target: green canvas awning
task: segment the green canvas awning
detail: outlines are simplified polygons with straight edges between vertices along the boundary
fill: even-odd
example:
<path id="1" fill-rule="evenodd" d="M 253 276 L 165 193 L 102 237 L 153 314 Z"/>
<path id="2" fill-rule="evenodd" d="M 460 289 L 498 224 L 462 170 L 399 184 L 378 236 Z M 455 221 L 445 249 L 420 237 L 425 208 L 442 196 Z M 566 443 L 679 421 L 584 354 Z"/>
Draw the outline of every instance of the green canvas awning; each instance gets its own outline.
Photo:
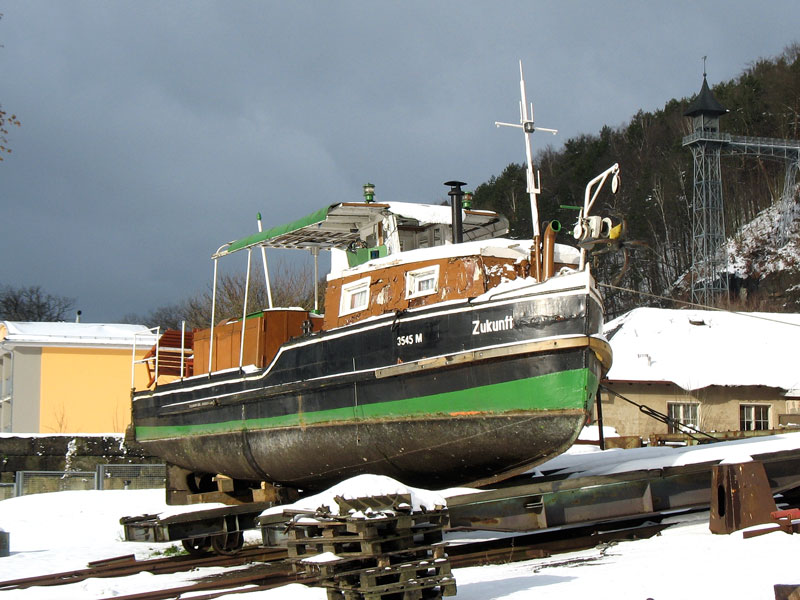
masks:
<path id="1" fill-rule="evenodd" d="M 213 257 L 218 258 L 242 250 L 258 246 L 287 249 L 319 249 L 345 248 L 352 242 L 359 241 L 361 232 L 382 221 L 386 214 L 395 214 L 400 221 L 399 225 L 407 224 L 420 226 L 425 223 L 441 223 L 449 225 L 451 220 L 449 207 L 403 203 L 376 203 L 354 202 L 331 205 L 290 223 L 274 227 L 262 232 L 256 233 L 223 246 Z M 508 221 L 491 211 L 465 210 L 463 220 L 465 239 L 477 239 L 507 233 Z"/>
<path id="2" fill-rule="evenodd" d="M 372 203 L 343 203 L 329 206 L 288 224 L 277 226 L 236 241 L 221 249 L 214 257 L 219 257 L 241 250 L 261 245 L 270 248 L 296 249 L 345 247 L 352 242 L 359 240 L 359 229 L 372 222 L 380 221 L 384 212 L 388 208 L 388 204 Z"/>

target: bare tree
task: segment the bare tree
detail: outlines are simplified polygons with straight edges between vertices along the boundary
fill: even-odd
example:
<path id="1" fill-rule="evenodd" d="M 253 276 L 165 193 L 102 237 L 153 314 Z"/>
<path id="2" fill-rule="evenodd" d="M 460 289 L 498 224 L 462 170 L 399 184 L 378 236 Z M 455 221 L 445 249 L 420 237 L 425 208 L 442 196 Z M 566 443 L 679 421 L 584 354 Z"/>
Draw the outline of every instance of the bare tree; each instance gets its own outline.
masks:
<path id="1" fill-rule="evenodd" d="M 307 265 L 300 268 L 290 268 L 283 264 L 279 264 L 271 269 L 271 284 L 274 307 L 301 307 L 309 309 L 314 307 L 314 296 L 313 278 Z M 222 275 L 217 282 L 217 295 L 214 319 L 218 322 L 225 319 L 241 317 L 244 307 L 243 301 L 245 294 L 246 278 L 244 273 Z M 205 328 L 209 326 L 211 318 L 213 289 L 210 285 L 207 290 L 187 300 L 184 305 L 187 324 L 197 328 Z M 247 305 L 250 313 L 266 308 L 269 304 L 265 282 L 256 275 L 256 267 L 249 285 Z"/>
<path id="2" fill-rule="evenodd" d="M 74 307 L 74 298 L 52 295 L 43 291 L 40 286 L 35 286 L 15 288 L 9 286 L 0 291 L 0 319 L 12 321 L 65 321 Z"/>
<path id="3" fill-rule="evenodd" d="M 11 153 L 11 149 L 7 137 L 9 133 L 8 126 L 15 126 L 19 127 L 21 123 L 15 114 L 9 114 L 0 106 L 0 161 L 4 160 L 3 155 Z"/>
<path id="4" fill-rule="evenodd" d="M 11 149 L 7 137 L 9 133 L 8 126 L 15 126 L 19 127 L 21 124 L 19 120 L 15 114 L 9 114 L 2 108 L 2 104 L 0 104 L 0 161 L 4 160 L 3 155 L 11 153 Z M 2 18 L 4 14 L 0 13 L 0 21 Z"/>
<path id="5" fill-rule="evenodd" d="M 143 323 L 150 327 L 161 326 L 162 330 L 169 328 L 180 329 L 182 320 L 186 322 L 187 329 L 202 329 L 210 327 L 212 310 L 213 288 L 210 284 L 206 290 L 177 303 L 156 308 L 146 315 L 128 314 L 121 319 L 125 323 Z M 301 307 L 309 309 L 314 308 L 314 291 L 312 270 L 308 265 L 296 268 L 279 263 L 272 267 L 270 273 L 273 303 L 274 307 Z M 245 273 L 240 272 L 235 274 L 223 274 L 218 278 L 215 317 L 216 323 L 231 318 L 240 318 L 242 314 L 246 283 Z M 254 265 L 248 292 L 248 314 L 270 306 L 265 283 L 259 269 Z M 324 291 L 324 279 L 319 288 Z"/>

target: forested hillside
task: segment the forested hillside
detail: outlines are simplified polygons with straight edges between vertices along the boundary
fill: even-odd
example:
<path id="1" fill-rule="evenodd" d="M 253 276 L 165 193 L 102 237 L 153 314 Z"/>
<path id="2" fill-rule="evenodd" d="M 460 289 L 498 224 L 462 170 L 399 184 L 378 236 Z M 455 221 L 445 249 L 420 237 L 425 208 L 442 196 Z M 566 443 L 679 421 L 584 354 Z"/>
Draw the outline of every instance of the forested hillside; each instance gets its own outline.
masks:
<path id="1" fill-rule="evenodd" d="M 693 97 L 668 100 L 662 110 L 636 113 L 625 125 L 615 128 L 605 126 L 598 134 L 588 134 L 567 140 L 562 149 L 546 148 L 536 153 L 535 166 L 541 173 L 540 215 L 545 219 L 557 219 L 563 224 L 560 241 L 573 243 L 570 233 L 578 212 L 562 205 L 582 205 L 585 183 L 615 162 L 621 166 L 622 186 L 618 195 L 603 194 L 593 213 L 624 215 L 628 226 L 627 239 L 643 242 L 633 247 L 631 266 L 617 285 L 639 292 L 686 300 L 686 290 L 674 284 L 691 266 L 693 164 L 690 151 L 682 146 L 682 138 L 692 131 L 689 121 L 682 115 Z M 711 85 L 715 97 L 730 111 L 720 119 L 720 130 L 734 135 L 800 139 L 800 43 L 794 43 L 778 57 L 757 60 L 733 80 Z M 782 195 L 785 166 L 783 162 L 723 154 L 722 169 L 726 235 L 730 238 Z M 530 236 L 530 214 L 523 164 L 509 164 L 503 172 L 475 190 L 474 206 L 495 209 L 511 218 L 513 238 Z M 751 269 L 747 276 L 756 278 L 745 286 L 738 283 L 727 306 L 753 310 L 800 311 L 800 266 L 789 259 L 780 278 L 782 289 L 759 287 L 757 270 Z M 672 306 L 671 302 L 636 293 L 605 288 L 609 318 L 640 305 Z M 622 257 L 618 254 L 599 256 L 595 271 L 600 281 L 611 281 L 621 269 Z M 746 298 L 737 291 L 746 286 L 751 292 Z M 697 92 L 703 80 L 698 76 Z M 754 254 L 749 260 L 758 262 Z"/>

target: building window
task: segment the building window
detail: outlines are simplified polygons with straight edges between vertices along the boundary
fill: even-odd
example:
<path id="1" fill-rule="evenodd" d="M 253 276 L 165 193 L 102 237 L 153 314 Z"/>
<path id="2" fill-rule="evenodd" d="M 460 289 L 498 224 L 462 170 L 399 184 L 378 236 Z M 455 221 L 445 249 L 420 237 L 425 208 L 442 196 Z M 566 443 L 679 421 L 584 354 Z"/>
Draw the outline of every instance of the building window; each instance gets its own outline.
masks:
<path id="1" fill-rule="evenodd" d="M 406 273 L 406 299 L 429 295 L 436 293 L 438 289 L 439 265 L 435 265 Z"/>
<path id="2" fill-rule="evenodd" d="M 698 416 L 699 410 L 699 405 L 695 403 L 668 403 L 667 405 L 669 418 L 681 424 L 688 425 L 695 428 L 699 428 L 699 420 Z M 669 423 L 669 433 L 681 433 L 692 430 Z"/>
<path id="3" fill-rule="evenodd" d="M 339 315 L 343 316 L 366 309 L 369 302 L 369 294 L 370 278 L 366 277 L 344 285 L 342 287 Z"/>
<path id="4" fill-rule="evenodd" d="M 740 405 L 740 430 L 744 431 L 769 430 L 769 405 Z"/>

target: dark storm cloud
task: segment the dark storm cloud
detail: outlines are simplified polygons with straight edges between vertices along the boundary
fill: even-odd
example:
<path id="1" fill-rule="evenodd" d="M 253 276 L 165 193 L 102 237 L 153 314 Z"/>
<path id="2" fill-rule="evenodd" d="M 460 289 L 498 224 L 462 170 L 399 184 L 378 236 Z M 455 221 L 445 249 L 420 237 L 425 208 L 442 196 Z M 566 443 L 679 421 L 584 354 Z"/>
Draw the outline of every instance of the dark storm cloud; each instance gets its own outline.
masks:
<path id="1" fill-rule="evenodd" d="M 362 182 L 375 182 L 379 199 L 424 202 L 444 199 L 443 181 L 458 177 L 476 186 L 523 156 L 522 142 L 512 130 L 495 130 L 494 120 L 517 121 L 518 59 L 523 59 L 538 124 L 560 129 L 559 137 L 537 137 L 536 145 L 559 144 L 578 133 L 596 133 L 603 124 L 622 125 L 637 109 L 654 110 L 671 98 L 692 95 L 700 86 L 703 55 L 708 55 L 711 83 L 734 77 L 753 60 L 777 54 L 796 38 L 795 2 L 709 2 L 515 2 L 114 2 L 30 2 L 5 3 L 0 24 L 0 102 L 24 122 L 9 135 L 14 152 L 0 167 L 2 214 L 0 285 L 40 285 L 50 292 L 75 297 L 87 320 L 102 322 L 176 301 L 206 286 L 212 268 L 207 258 L 221 243 L 254 232 L 256 211 L 264 213 L 267 227 L 297 218 L 328 203 L 359 198 Z"/>

